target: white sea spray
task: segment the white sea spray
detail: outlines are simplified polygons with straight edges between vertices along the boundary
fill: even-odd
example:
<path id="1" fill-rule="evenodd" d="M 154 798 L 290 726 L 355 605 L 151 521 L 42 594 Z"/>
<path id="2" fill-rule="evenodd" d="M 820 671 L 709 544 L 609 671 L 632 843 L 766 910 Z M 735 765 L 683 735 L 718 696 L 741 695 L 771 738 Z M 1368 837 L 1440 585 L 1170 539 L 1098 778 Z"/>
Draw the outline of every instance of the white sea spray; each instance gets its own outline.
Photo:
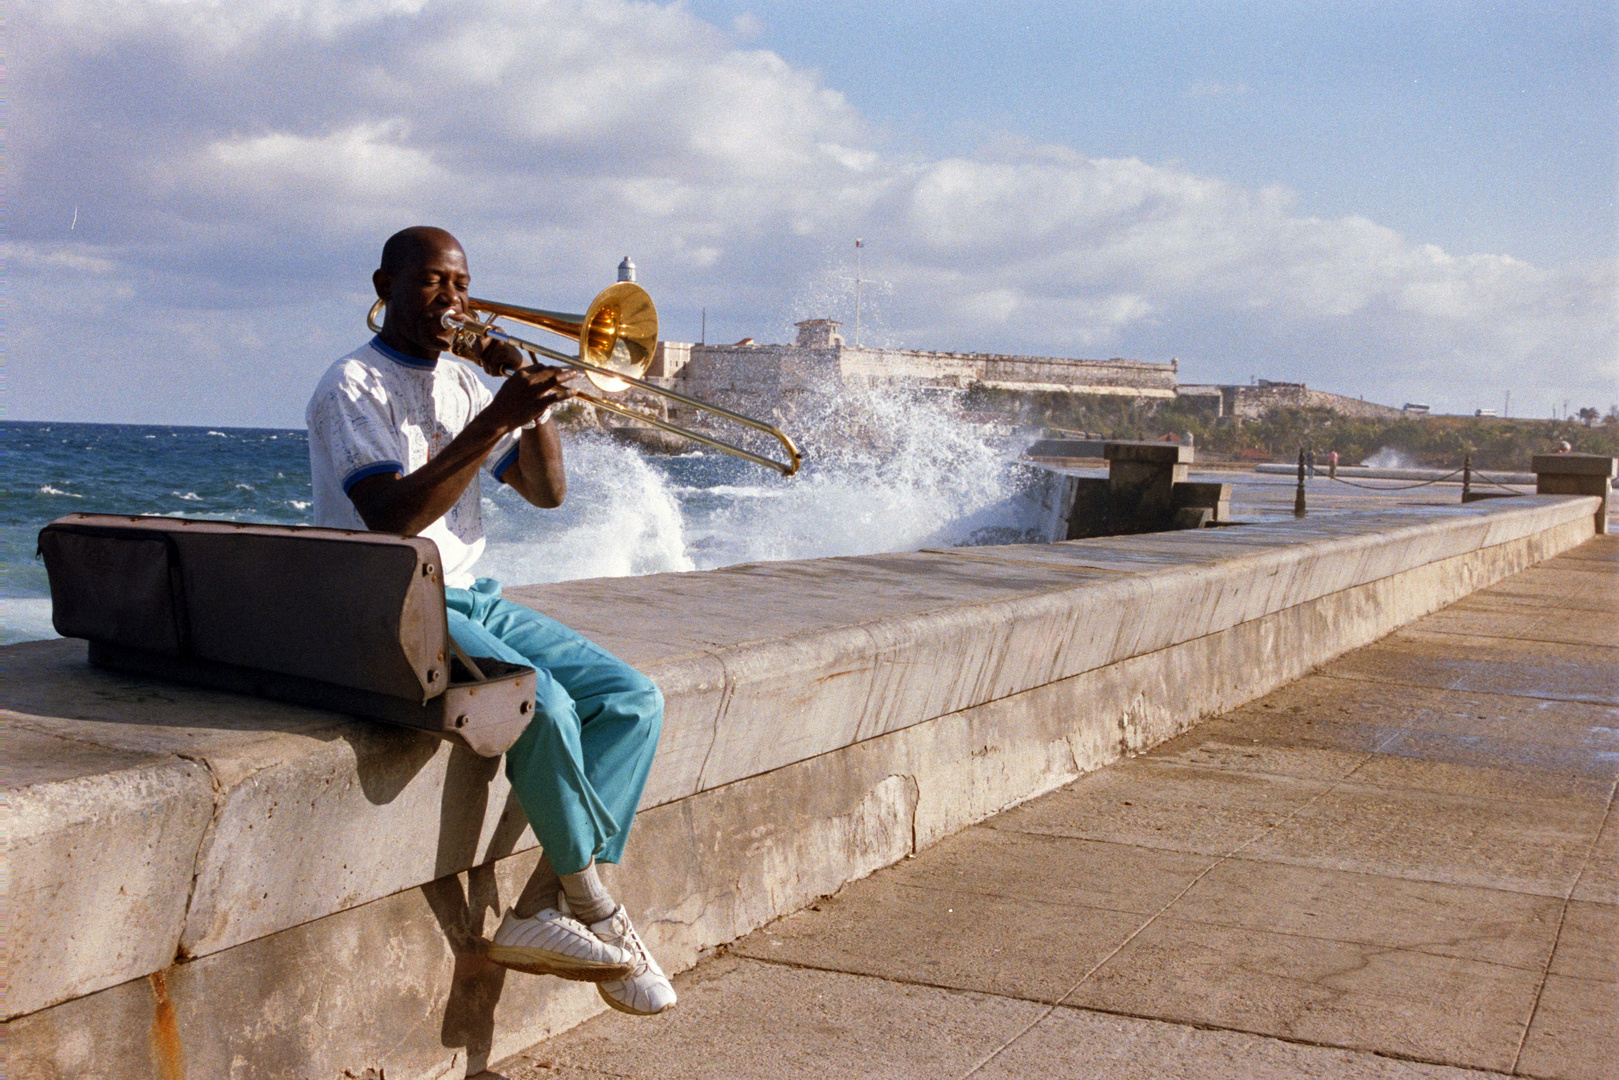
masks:
<path id="1" fill-rule="evenodd" d="M 527 505 L 508 490 L 494 484 L 496 497 L 484 499 L 485 526 L 489 542 L 477 572 L 511 584 L 531 583 L 688 570 L 697 568 L 687 553 L 681 507 L 665 476 L 653 468 L 639 451 L 602 437 L 571 438 L 567 447 L 568 493 L 563 508 L 543 512 Z"/>
<path id="2" fill-rule="evenodd" d="M 504 490 L 484 502 L 490 544 L 479 571 L 513 584 L 712 568 L 746 562 L 870 554 L 1028 539 L 1038 509 L 1024 493 L 1029 473 L 1014 460 L 1021 443 L 1013 433 L 965 421 L 949 397 L 888 388 L 880 391 L 845 391 L 788 422 L 807 457 L 801 474 L 788 480 L 751 465 L 730 467 L 717 482 L 679 483 L 635 450 L 592 435 L 568 440 L 569 495 L 561 511 L 535 511 Z"/>
<path id="3" fill-rule="evenodd" d="M 1417 463 L 1399 450 L 1384 446 L 1362 462 L 1363 466 L 1378 468 L 1412 468 L 1417 467 Z"/>

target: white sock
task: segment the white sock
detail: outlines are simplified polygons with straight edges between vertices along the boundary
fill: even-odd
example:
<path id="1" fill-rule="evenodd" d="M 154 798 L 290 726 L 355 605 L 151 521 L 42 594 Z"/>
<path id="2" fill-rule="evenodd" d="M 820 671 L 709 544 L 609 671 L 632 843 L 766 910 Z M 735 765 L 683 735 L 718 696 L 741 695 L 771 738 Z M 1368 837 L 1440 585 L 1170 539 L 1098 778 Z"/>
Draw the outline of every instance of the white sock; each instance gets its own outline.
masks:
<path id="1" fill-rule="evenodd" d="M 610 917 L 618 906 L 601 881 L 595 863 L 591 862 L 579 872 L 560 876 L 561 891 L 567 897 L 568 905 L 574 917 L 589 926 Z"/>

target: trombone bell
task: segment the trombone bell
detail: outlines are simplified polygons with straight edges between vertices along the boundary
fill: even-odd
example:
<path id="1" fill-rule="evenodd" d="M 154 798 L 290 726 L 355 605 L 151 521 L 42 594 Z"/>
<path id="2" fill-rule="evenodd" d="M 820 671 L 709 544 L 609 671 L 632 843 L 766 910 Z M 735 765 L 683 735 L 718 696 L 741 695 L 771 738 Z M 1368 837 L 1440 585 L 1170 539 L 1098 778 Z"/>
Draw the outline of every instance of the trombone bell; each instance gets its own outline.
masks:
<path id="1" fill-rule="evenodd" d="M 502 317 L 578 340 L 581 360 L 599 370 L 583 369 L 592 383 L 605 392 L 620 392 L 630 385 L 616 375 L 641 379 L 652 364 L 658 339 L 658 317 L 650 294 L 632 282 L 619 282 L 601 291 L 583 315 L 564 314 L 477 298 L 469 298 L 469 309 L 497 318 Z"/>

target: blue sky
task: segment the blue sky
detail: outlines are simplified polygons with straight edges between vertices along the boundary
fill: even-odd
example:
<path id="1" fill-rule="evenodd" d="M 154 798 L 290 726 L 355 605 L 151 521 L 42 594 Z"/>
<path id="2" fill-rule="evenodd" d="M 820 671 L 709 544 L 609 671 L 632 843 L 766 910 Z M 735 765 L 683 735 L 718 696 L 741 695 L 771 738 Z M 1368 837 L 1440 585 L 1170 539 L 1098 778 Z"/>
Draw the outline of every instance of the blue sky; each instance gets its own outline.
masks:
<path id="1" fill-rule="evenodd" d="M 1615 255 L 1615 152 L 1619 137 L 1619 65 L 1612 3 L 1357 2 L 1259 3 L 802 3 L 696 0 L 690 10 L 819 73 L 865 115 L 929 153 L 963 153 L 1004 131 L 1066 145 L 1097 157 L 1137 157 L 1256 187 L 1279 184 L 1298 192 L 1302 212 L 1329 216 L 1361 214 L 1455 254 L 1509 253 L 1534 262 Z"/>
<path id="2" fill-rule="evenodd" d="M 851 240 L 866 237 L 867 341 L 910 347 L 1179 360 L 1185 381 L 1291 380 L 1392 403 L 1423 399 L 1448 412 L 1498 406 L 1509 389 L 1518 415 L 1619 400 L 1615 192 L 1619 70 L 1612 3 L 943 4 L 473 0 L 45 0 L 14 11 L 10 47 L 7 417 L 297 426 L 308 389 L 329 361 L 362 341 L 368 276 L 387 233 L 422 220 L 446 225 L 466 242 L 479 292 L 549 308 L 581 307 L 629 252 L 659 304 L 667 338 L 695 339 L 706 308 L 710 340 L 789 340 L 795 318 L 852 315 Z"/>

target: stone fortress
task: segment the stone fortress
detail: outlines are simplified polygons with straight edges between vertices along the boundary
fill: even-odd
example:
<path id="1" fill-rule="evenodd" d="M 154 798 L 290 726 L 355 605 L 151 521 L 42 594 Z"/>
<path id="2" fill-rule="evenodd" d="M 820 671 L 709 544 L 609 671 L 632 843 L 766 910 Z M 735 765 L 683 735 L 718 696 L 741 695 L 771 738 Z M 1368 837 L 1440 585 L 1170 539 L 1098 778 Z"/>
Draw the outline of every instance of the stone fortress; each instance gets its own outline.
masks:
<path id="1" fill-rule="evenodd" d="M 1273 408 L 1324 408 L 1343 416 L 1362 419 L 1376 419 L 1427 414 L 1426 406 L 1404 408 L 1374 403 L 1324 391 L 1310 389 L 1304 384 L 1257 379 L 1253 385 L 1216 385 L 1180 384 L 1177 388 L 1177 397 L 1206 402 L 1216 418 L 1259 419 Z"/>
<path id="2" fill-rule="evenodd" d="M 1015 393 L 1101 395 L 1167 402 L 1179 399 L 1204 406 L 1217 418 L 1257 419 L 1272 407 L 1327 408 L 1342 415 L 1368 418 L 1406 415 L 1403 409 L 1310 389 L 1303 384 L 1257 380 L 1256 385 L 1197 385 L 1178 382 L 1178 360 L 1162 363 L 1118 358 L 1102 360 L 881 348 L 847 344 L 836 320 L 819 318 L 799 322 L 797 338 L 792 344 L 758 344 L 749 339 L 730 345 L 661 342 L 647 377 L 658 385 L 756 417 L 792 417 L 804 402 L 849 387 L 902 383 L 930 391 L 961 394 L 975 387 Z M 677 404 L 667 407 L 668 418 L 681 423 L 701 423 Z M 662 398 L 639 403 L 665 407 Z"/>

